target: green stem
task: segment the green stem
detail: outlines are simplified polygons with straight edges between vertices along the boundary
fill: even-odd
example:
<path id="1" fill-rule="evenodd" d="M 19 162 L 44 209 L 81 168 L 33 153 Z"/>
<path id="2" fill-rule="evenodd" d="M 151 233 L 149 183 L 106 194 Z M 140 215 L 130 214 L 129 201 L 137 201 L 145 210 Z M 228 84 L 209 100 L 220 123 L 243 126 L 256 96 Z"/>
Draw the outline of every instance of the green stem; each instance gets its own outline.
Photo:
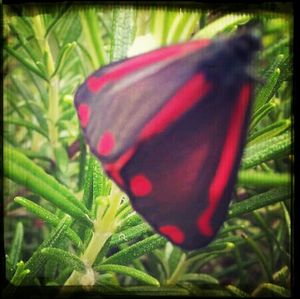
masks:
<path id="1" fill-rule="evenodd" d="M 59 118 L 59 107 L 58 82 L 58 78 L 59 77 L 55 76 L 50 79 L 48 90 L 49 103 L 48 110 L 48 122 L 49 138 L 51 143 L 54 147 L 58 145 L 58 131 L 56 125 L 57 122 Z"/>
<path id="2" fill-rule="evenodd" d="M 48 126 L 50 142 L 54 148 L 58 143 L 58 131 L 56 126 L 59 116 L 59 79 L 57 75 L 51 77 L 55 70 L 55 65 L 49 42 L 46 37 L 46 29 L 42 18 L 38 11 L 34 11 L 36 14 L 32 17 L 33 29 L 35 32 L 36 39 L 42 52 L 45 59 L 46 69 L 50 80 L 48 88 Z"/>
<path id="3" fill-rule="evenodd" d="M 117 221 L 116 214 L 118 210 L 122 197 L 122 193 L 115 187 L 112 191 L 110 200 L 110 204 L 107 210 L 103 216 L 104 209 L 98 207 L 97 213 L 97 217 L 94 224 L 94 231 L 91 239 L 86 249 L 80 258 L 85 264 L 88 270 L 92 267 L 97 257 L 97 256 L 108 239 L 114 232 L 116 228 Z M 94 281 L 93 274 L 94 276 L 94 271 L 89 271 L 85 274 L 74 270 L 69 279 L 65 283 L 65 285 L 73 285 L 84 284 L 84 281 L 89 281 L 90 283 Z"/>

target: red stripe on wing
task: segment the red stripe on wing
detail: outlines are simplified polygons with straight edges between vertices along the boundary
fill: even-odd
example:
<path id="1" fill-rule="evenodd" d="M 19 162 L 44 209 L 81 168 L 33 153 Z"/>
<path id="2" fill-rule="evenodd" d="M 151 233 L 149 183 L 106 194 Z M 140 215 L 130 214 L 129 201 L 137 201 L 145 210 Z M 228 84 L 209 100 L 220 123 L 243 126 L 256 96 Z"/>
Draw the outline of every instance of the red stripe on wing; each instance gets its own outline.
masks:
<path id="1" fill-rule="evenodd" d="M 206 80 L 203 74 L 200 73 L 195 75 L 180 89 L 176 93 L 155 116 L 143 129 L 140 134 L 140 139 L 144 140 L 154 135 L 163 131 L 168 126 L 189 110 L 203 98 L 207 94 L 210 89 L 210 84 Z"/>
<path id="2" fill-rule="evenodd" d="M 219 164 L 212 182 L 209 188 L 208 201 L 208 205 L 198 219 L 198 228 L 203 235 L 209 237 L 213 235 L 214 233 L 211 223 L 212 217 L 224 192 L 234 166 L 236 156 L 238 153 L 240 139 L 250 99 L 251 89 L 251 85 L 247 84 L 242 87 L 238 100 L 231 115 L 230 122 Z"/>
<path id="3" fill-rule="evenodd" d="M 114 162 L 109 164 L 105 164 L 104 167 L 105 170 L 113 179 L 119 186 L 124 187 L 124 181 L 120 173 L 125 164 L 129 161 L 134 154 L 136 150 L 136 148 L 134 147 L 128 150 L 122 155 Z"/>
<path id="4" fill-rule="evenodd" d="M 94 93 L 99 92 L 102 87 L 107 83 L 111 81 L 117 80 L 126 75 L 139 69 L 160 61 L 166 59 L 183 56 L 193 51 L 198 50 L 207 46 L 210 44 L 210 40 L 197 40 L 191 42 L 174 46 L 167 47 L 147 53 L 125 61 L 119 65 L 117 65 L 115 69 L 110 70 L 108 73 L 104 74 L 100 77 L 92 76 L 87 80 L 87 85 L 90 91 Z"/>

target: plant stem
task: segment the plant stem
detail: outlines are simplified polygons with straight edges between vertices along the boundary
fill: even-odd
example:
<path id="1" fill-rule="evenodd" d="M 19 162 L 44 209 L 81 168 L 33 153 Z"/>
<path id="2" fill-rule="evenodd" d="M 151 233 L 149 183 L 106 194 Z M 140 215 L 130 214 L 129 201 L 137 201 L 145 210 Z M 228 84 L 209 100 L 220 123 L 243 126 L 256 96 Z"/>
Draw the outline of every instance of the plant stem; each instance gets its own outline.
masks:
<path id="1" fill-rule="evenodd" d="M 36 39 L 43 54 L 45 61 L 48 78 L 51 78 L 49 82 L 48 91 L 48 123 L 49 139 L 52 146 L 54 147 L 58 145 L 58 131 L 56 126 L 59 116 L 59 79 L 57 75 L 51 77 L 55 70 L 55 65 L 51 49 L 48 40 L 45 36 L 46 34 L 46 29 L 41 15 L 34 8 L 36 15 L 32 17 L 33 29 L 35 32 Z"/>
<path id="2" fill-rule="evenodd" d="M 86 249 L 80 258 L 85 264 L 88 270 L 86 274 L 80 273 L 82 272 L 73 271 L 71 275 L 65 283 L 65 286 L 69 285 L 88 284 L 94 284 L 95 281 L 94 276 L 94 272 L 90 270 L 102 248 L 108 239 L 114 232 L 116 228 L 117 219 L 116 214 L 122 198 L 122 193 L 114 186 L 111 193 L 110 198 L 110 205 L 103 216 L 103 209 L 98 208 L 97 212 L 97 216 L 94 225 L 94 231 L 91 239 Z"/>
<path id="3" fill-rule="evenodd" d="M 58 140 L 58 131 L 56 125 L 57 122 L 59 117 L 59 99 L 58 90 L 59 86 L 58 82 L 58 78 L 59 77 L 55 76 L 49 81 L 48 94 L 49 101 L 48 108 L 48 123 L 49 139 L 53 147 L 57 146 Z"/>

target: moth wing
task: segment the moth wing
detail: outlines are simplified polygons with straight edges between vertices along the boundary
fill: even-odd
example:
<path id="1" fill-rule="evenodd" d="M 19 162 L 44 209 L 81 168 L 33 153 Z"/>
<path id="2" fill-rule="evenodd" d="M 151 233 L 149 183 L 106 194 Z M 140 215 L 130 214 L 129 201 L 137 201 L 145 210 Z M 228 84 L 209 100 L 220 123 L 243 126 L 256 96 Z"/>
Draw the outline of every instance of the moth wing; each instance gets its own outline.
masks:
<path id="1" fill-rule="evenodd" d="M 246 134 L 249 115 L 253 80 L 247 74 L 246 70 L 252 55 L 258 48 L 258 41 L 248 34 L 223 41 L 217 41 L 211 45 L 206 42 L 194 42 L 158 50 L 104 68 L 93 75 L 79 89 L 76 95 L 75 103 L 84 133 L 92 151 L 101 161 L 107 173 L 129 196 L 135 209 L 158 231 L 174 243 L 186 249 L 194 249 L 202 247 L 214 237 L 225 218 L 241 157 Z"/>
<path id="2" fill-rule="evenodd" d="M 251 93 L 251 84 L 242 83 L 235 88 L 230 87 L 226 90 L 213 89 L 200 101 L 198 105 L 179 118 L 175 123 L 163 131 L 140 144 L 128 162 L 120 171 L 120 175 L 125 184 L 124 188 L 131 200 L 133 207 L 160 233 L 164 235 L 173 243 L 187 249 L 195 249 L 206 245 L 216 234 L 226 215 L 242 153 L 242 147 L 245 139 L 249 114 Z M 224 102 L 229 104 L 224 106 Z"/>
<path id="3" fill-rule="evenodd" d="M 203 40 L 172 46 L 157 50 L 112 64 L 99 70 L 88 78 L 86 83 L 79 88 L 75 97 L 75 104 L 80 121 L 83 128 L 85 137 L 93 153 L 104 163 L 115 161 L 121 154 L 137 142 L 137 135 L 139 131 L 165 104 L 178 88 L 178 80 L 184 82 L 193 75 L 196 67 L 194 53 L 207 46 L 209 41 Z M 162 88 L 158 98 L 155 88 Z M 182 57 L 186 63 L 182 66 Z"/>

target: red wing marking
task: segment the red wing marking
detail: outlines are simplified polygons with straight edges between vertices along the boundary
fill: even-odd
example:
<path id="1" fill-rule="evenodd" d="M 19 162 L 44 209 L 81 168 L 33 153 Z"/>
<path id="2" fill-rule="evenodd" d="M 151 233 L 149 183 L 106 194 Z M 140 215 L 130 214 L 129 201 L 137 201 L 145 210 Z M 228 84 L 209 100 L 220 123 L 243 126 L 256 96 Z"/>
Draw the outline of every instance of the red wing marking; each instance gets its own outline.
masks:
<path id="1" fill-rule="evenodd" d="M 115 139 L 112 133 L 108 131 L 105 131 L 100 137 L 98 144 L 97 149 L 99 155 L 106 156 L 110 154 L 114 147 L 115 143 Z"/>
<path id="2" fill-rule="evenodd" d="M 205 79 L 204 74 L 196 74 L 174 95 L 158 113 L 143 129 L 140 134 L 140 139 L 143 140 L 148 138 L 155 134 L 162 132 L 165 128 L 178 119 L 182 115 L 189 110 L 203 98 L 207 94 L 210 89 L 210 84 Z"/>
<path id="3" fill-rule="evenodd" d="M 84 129 L 86 127 L 88 123 L 90 118 L 91 110 L 88 104 L 80 104 L 78 108 L 78 114 L 81 125 Z"/>
<path id="4" fill-rule="evenodd" d="M 242 87 L 239 97 L 231 116 L 227 134 L 220 161 L 214 177 L 209 189 L 208 200 L 208 205 L 198 219 L 197 223 L 200 231 L 203 235 L 209 237 L 215 234 L 211 225 L 211 220 L 227 184 L 234 166 L 235 158 L 238 153 L 239 143 L 245 118 L 249 103 L 251 90 L 250 83 Z"/>
<path id="5" fill-rule="evenodd" d="M 146 196 L 150 194 L 152 190 L 152 184 L 150 180 L 143 174 L 139 174 L 130 179 L 130 188 L 133 194 L 138 197 L 142 197 Z"/>
<path id="6" fill-rule="evenodd" d="M 128 150 L 122 155 L 114 162 L 109 164 L 105 164 L 104 167 L 106 171 L 113 179 L 117 184 L 124 187 L 124 181 L 120 173 L 122 169 L 125 165 L 131 158 L 134 154 L 136 150 L 136 148 L 134 147 Z"/>
<path id="7" fill-rule="evenodd" d="M 176 244 L 180 244 L 184 242 L 185 238 L 185 235 L 183 231 L 178 227 L 174 225 L 164 225 L 159 228 L 160 233 L 167 236 L 168 237 Z"/>
<path id="8" fill-rule="evenodd" d="M 133 58 L 128 60 L 117 66 L 109 72 L 99 77 L 92 76 L 87 80 L 87 84 L 88 88 L 91 92 L 95 93 L 99 92 L 102 87 L 107 83 L 111 81 L 117 80 L 126 75 L 139 69 L 166 59 L 170 59 L 177 56 L 178 57 L 183 56 L 190 52 L 203 48 L 209 45 L 212 42 L 209 40 L 203 40 L 199 41 L 195 41 L 185 44 L 180 44 L 182 45 L 168 47 Z"/>

